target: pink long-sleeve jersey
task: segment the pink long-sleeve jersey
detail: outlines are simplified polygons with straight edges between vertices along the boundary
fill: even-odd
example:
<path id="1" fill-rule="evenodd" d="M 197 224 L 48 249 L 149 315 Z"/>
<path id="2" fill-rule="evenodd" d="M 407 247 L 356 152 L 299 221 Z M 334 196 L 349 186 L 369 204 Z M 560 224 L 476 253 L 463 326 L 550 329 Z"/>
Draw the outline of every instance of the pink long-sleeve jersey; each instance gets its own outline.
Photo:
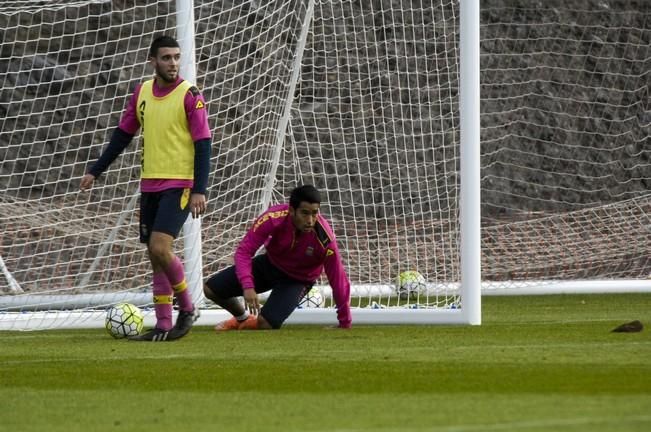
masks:
<path id="1" fill-rule="evenodd" d="M 324 270 L 332 290 L 333 296 L 337 309 L 337 317 L 341 327 L 351 327 L 350 298 L 350 282 L 344 269 L 333 231 L 324 217 L 319 214 L 314 230 L 307 232 L 297 232 L 290 215 L 288 203 L 271 207 L 257 218 L 237 248 L 234 258 L 237 276 L 244 290 L 254 288 L 254 282 L 252 274 L 252 258 L 261 246 L 265 246 L 267 256 L 274 265 L 294 279 L 308 283 L 314 283 Z"/>

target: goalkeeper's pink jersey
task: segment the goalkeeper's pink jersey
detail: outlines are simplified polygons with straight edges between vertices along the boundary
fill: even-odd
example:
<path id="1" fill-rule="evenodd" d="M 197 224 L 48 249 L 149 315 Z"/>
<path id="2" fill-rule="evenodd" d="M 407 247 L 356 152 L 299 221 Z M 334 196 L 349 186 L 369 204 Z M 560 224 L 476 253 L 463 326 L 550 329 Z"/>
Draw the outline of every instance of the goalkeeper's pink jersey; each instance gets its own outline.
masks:
<path id="1" fill-rule="evenodd" d="M 252 258 L 263 244 L 269 260 L 277 267 L 294 279 L 308 283 L 314 283 L 324 270 L 331 288 L 337 309 L 337 316 L 341 326 L 347 327 L 351 324 L 350 301 L 350 283 L 342 263 L 334 234 L 327 221 L 319 213 L 314 231 L 297 233 L 290 215 L 288 203 L 271 207 L 257 218 L 237 248 L 234 258 L 237 276 L 244 290 L 254 288 L 254 282 L 252 274 Z"/>

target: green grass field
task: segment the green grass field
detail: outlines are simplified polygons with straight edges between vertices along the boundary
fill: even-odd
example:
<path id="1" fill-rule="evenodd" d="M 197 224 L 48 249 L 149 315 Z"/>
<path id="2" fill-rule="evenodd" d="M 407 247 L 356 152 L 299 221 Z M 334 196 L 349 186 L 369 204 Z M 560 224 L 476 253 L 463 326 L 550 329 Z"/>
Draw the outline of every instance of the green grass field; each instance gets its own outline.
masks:
<path id="1" fill-rule="evenodd" d="M 196 327 L 188 337 L 173 343 L 152 344 L 113 340 L 101 330 L 29 332 L 0 332 L 0 431 L 441 431 L 452 432 L 475 431 L 651 431 L 651 294 L 514 297 L 484 297 L 482 326 L 357 326 L 350 330 L 328 329 L 315 326 L 289 326 L 279 331 L 239 332 L 215 335 L 210 327 Z M 610 333 L 614 326 L 637 318 L 650 327 L 639 333 Z"/>

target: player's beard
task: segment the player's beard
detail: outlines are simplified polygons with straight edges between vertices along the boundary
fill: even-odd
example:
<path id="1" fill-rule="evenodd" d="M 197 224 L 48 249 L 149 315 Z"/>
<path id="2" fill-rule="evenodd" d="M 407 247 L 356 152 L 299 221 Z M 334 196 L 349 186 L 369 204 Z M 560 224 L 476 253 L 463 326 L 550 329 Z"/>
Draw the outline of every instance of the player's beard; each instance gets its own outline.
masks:
<path id="1" fill-rule="evenodd" d="M 296 220 L 295 219 L 294 224 L 298 231 L 302 233 L 308 233 L 312 231 L 313 231 L 314 227 L 307 224 L 307 223 L 299 221 L 300 220 Z"/>
<path id="2" fill-rule="evenodd" d="M 165 71 L 162 68 L 158 67 L 156 69 L 156 75 L 162 80 L 166 83 L 171 84 L 175 82 L 178 76 L 178 70 L 173 72 L 171 74 Z"/>

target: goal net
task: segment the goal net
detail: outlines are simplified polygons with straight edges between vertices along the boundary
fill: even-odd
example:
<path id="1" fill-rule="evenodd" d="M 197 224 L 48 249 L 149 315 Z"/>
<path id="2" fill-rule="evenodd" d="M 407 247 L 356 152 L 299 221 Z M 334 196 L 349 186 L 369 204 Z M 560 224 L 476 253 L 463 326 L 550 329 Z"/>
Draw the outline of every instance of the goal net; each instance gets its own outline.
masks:
<path id="1" fill-rule="evenodd" d="M 193 1 L 196 81 L 208 103 L 213 140 L 208 212 L 200 224 L 200 244 L 186 231 L 175 244 L 186 261 L 197 254 L 203 267 L 192 275 L 196 301 L 201 301 L 201 279 L 231 264 L 233 251 L 254 217 L 269 204 L 283 201 L 296 184 L 311 182 L 323 191 L 322 211 L 332 222 L 353 288 L 354 318 L 370 316 L 369 322 L 407 322 L 423 313 L 454 323 L 464 303 L 459 287 L 460 277 L 460 25 L 459 2 L 380 1 Z M 616 281 L 617 289 L 648 288 L 650 249 L 649 136 L 649 7 L 614 1 L 549 3 L 533 9 L 511 8 L 508 1 L 481 1 L 481 103 L 482 267 L 485 292 L 522 292 L 587 282 L 593 289 L 606 281 Z M 8 1 L 1 10 L 0 93 L 0 223 L 3 233 L 0 257 L 0 328 L 10 329 L 94 326 L 101 322 L 101 310 L 118 301 L 129 301 L 146 308 L 151 304 L 151 272 L 143 246 L 138 243 L 139 138 L 134 141 L 87 194 L 77 193 L 79 179 L 105 146 L 135 85 L 152 74 L 145 61 L 152 38 L 165 32 L 179 37 L 179 1 Z M 327 307 L 299 309 L 291 318 L 296 322 L 335 321 L 326 279 L 318 285 Z M 416 270 L 426 284 L 411 295 L 397 295 L 396 279 L 401 272 Z"/>
<path id="2" fill-rule="evenodd" d="M 510 293 L 650 291 L 651 286 L 651 112 L 649 85 L 651 81 L 651 5 L 647 2 L 603 1 L 554 1 L 514 7 L 512 1 L 482 0 L 481 82 L 482 98 L 482 277 L 490 283 L 485 292 Z"/>

